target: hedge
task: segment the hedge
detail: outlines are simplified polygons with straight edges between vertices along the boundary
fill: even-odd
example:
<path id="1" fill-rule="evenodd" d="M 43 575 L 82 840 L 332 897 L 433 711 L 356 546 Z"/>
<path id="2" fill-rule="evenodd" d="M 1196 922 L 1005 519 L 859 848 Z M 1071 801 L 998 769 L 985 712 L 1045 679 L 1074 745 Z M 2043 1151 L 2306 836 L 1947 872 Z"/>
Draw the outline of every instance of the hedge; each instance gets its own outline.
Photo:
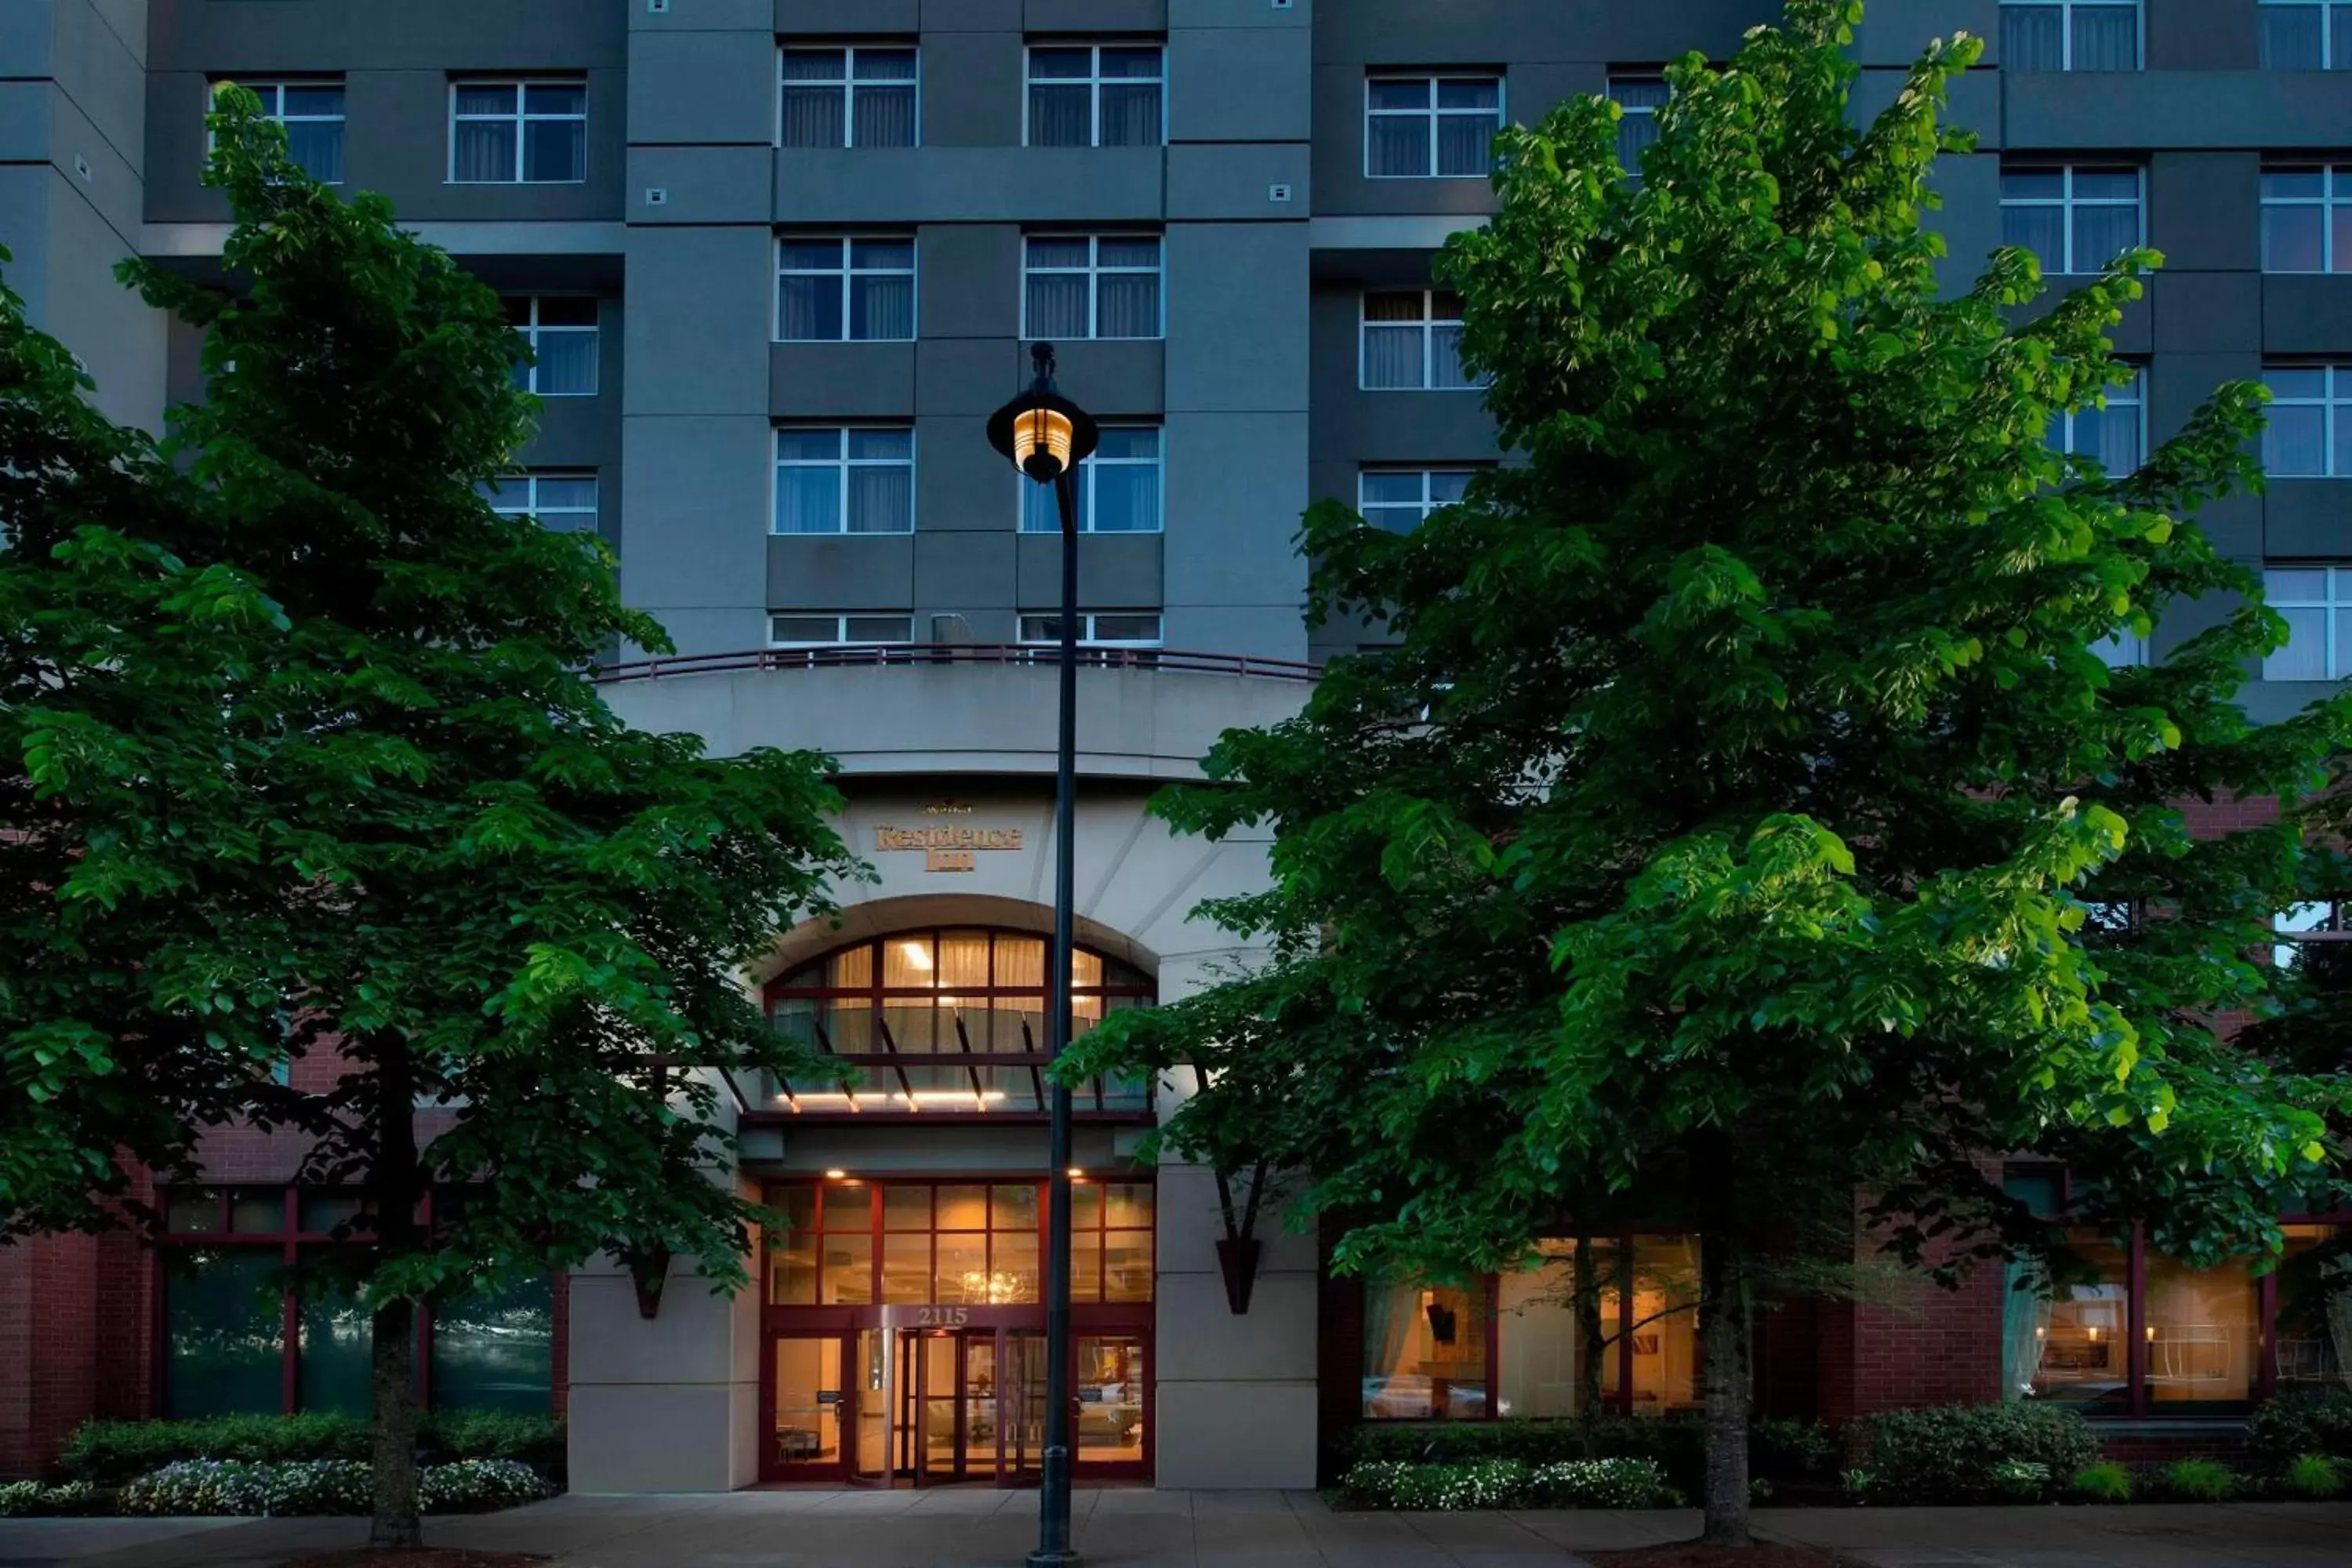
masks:
<path id="1" fill-rule="evenodd" d="M 116 1495 L 117 1511 L 131 1516 L 287 1516 L 367 1514 L 373 1505 L 371 1466 L 349 1459 L 277 1462 L 197 1459 L 176 1462 L 127 1482 Z M 425 1467 L 420 1475 L 419 1498 L 425 1510 L 444 1512 L 507 1506 L 545 1497 L 550 1489 L 529 1466 L 507 1459 L 474 1459 Z"/>
<path id="2" fill-rule="evenodd" d="M 2256 1408 L 2248 1424 L 2247 1456 L 2249 1463 L 2255 1474 L 2273 1478 L 2283 1476 L 2297 1458 L 2315 1453 L 2352 1462 L 2352 1391 L 2336 1390 L 2324 1392 L 2288 1394 L 2265 1402 Z"/>
<path id="3" fill-rule="evenodd" d="M 1923 1504 L 2019 1500 L 2027 1475 L 2037 1473 L 2044 1483 L 2071 1478 L 2098 1458 L 2099 1439 L 2076 1411 L 2059 1405 L 2008 1402 L 1893 1412 L 1866 1417 L 1857 1424 L 1861 1456 L 1857 1467 L 1869 1477 L 1866 1495 L 1871 1501 Z"/>
<path id="4" fill-rule="evenodd" d="M 1366 1423 L 1353 1428 L 1342 1445 L 1343 1468 L 1367 1463 L 1457 1463 L 1491 1459 L 1511 1459 L 1533 1467 L 1586 1459 L 1585 1425 L 1574 1420 L 1506 1419 L 1487 1422 L 1438 1423 Z M 1696 1493 L 1704 1475 L 1704 1425 L 1696 1415 L 1659 1417 L 1612 1417 L 1592 1423 L 1593 1458 L 1644 1458 L 1657 1465 L 1672 1485 Z M 1832 1475 L 1837 1452 L 1828 1429 L 1819 1422 L 1769 1418 L 1750 1426 L 1750 1468 L 1752 1476 L 1780 1483 Z"/>
<path id="5" fill-rule="evenodd" d="M 86 1514 L 94 1510 L 97 1500 L 96 1489 L 85 1482 L 75 1481 L 51 1486 L 31 1479 L 0 1485 L 0 1519 Z"/>
<path id="6" fill-rule="evenodd" d="M 102 1485 L 116 1484 L 184 1460 L 211 1460 L 265 1463 L 340 1460 L 364 1461 L 372 1452 L 373 1427 L 365 1417 L 336 1414 L 305 1414 L 293 1415 L 225 1415 L 200 1419 L 90 1422 L 79 1428 L 66 1443 L 57 1467 L 67 1477 Z M 562 1424 L 551 1418 L 490 1412 L 452 1412 L 429 1415 L 421 1426 L 420 1442 L 428 1453 L 455 1459 L 488 1458 L 525 1460 L 549 1466 L 561 1464 L 564 1447 Z"/>

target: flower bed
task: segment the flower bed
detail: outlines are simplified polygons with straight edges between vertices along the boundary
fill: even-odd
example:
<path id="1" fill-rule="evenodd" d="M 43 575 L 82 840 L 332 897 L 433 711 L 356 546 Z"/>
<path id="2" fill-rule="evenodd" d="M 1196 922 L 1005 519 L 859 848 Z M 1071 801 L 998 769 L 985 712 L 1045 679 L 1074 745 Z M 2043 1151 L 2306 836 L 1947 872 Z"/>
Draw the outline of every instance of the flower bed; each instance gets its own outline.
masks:
<path id="1" fill-rule="evenodd" d="M 1526 1508 L 1583 1508 L 1626 1509 L 1678 1507 L 1685 1500 L 1654 1461 L 1638 1458 L 1560 1461 L 1533 1466 L 1518 1459 L 1484 1459 L 1457 1464 L 1370 1460 L 1351 1468 L 1340 1488 L 1342 1505 L 1360 1509 L 1436 1511 Z"/>
<path id="2" fill-rule="evenodd" d="M 100 1486 L 118 1484 L 175 1462 L 198 1459 L 262 1463 L 368 1459 L 373 1439 L 372 1424 L 362 1416 L 320 1413 L 290 1415 L 228 1415 L 195 1419 L 88 1422 L 74 1432 L 58 1458 L 58 1468 L 66 1477 Z M 430 1458 L 528 1460 L 559 1475 L 564 1450 L 563 1424 L 551 1418 L 492 1412 L 437 1412 L 425 1417 L 418 1438 Z"/>

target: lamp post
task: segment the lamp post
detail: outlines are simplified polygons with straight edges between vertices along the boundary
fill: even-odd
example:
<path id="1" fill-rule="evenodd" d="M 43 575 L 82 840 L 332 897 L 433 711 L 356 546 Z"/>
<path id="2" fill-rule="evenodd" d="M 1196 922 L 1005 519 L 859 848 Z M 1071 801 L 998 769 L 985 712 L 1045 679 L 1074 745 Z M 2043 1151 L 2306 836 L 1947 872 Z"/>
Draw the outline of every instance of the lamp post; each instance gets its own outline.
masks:
<path id="1" fill-rule="evenodd" d="M 1028 479 L 1055 488 L 1062 540 L 1058 664 L 1055 922 L 1049 981 L 1054 995 L 1048 1017 L 1048 1055 L 1057 1059 L 1070 1043 L 1074 926 L 1074 834 L 1077 532 L 1076 481 L 1076 466 L 1096 448 L 1099 427 L 1086 412 L 1055 392 L 1052 344 L 1033 345 L 1034 384 L 990 417 L 987 437 Z M 1046 1286 L 1046 1426 L 1043 1452 L 1039 1545 L 1027 1558 L 1028 1568 L 1066 1568 L 1079 1560 L 1070 1544 L 1072 1441 L 1069 1387 L 1071 1263 L 1071 1091 L 1058 1081 L 1052 1089 L 1049 1126 L 1049 1190 Z"/>

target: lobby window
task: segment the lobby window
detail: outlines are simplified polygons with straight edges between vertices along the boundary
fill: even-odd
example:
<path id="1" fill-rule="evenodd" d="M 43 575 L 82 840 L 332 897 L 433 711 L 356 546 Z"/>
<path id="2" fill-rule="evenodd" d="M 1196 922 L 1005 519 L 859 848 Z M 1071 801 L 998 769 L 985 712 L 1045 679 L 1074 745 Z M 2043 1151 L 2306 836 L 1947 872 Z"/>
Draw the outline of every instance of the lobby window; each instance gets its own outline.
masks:
<path id="1" fill-rule="evenodd" d="M 1159 236 L 1077 235 L 1031 235 L 1025 238 L 1023 337 L 1054 340 L 1153 339 L 1163 336 L 1161 274 L 1162 243 Z"/>
<path id="2" fill-rule="evenodd" d="M 913 531 L 913 431 L 903 426 L 781 427 L 776 436 L 777 475 L 773 531 L 779 534 L 895 534 Z"/>
<path id="3" fill-rule="evenodd" d="M 1475 470 L 1465 468 L 1428 469 L 1367 469 L 1360 473 L 1359 511 L 1367 522 L 1392 532 L 1411 533 L 1434 510 L 1459 501 Z"/>
<path id="4" fill-rule="evenodd" d="M 578 184 L 585 179 L 586 86 L 581 79 L 467 79 L 454 81 L 451 89 L 451 183 L 516 184 Z"/>
<path id="5" fill-rule="evenodd" d="M 2287 623 L 2288 642 L 2263 658 L 2263 679 L 2272 681 L 2331 680 L 2352 674 L 2352 569 L 2316 566 L 2269 567 L 2263 572 L 2265 604 Z"/>
<path id="6" fill-rule="evenodd" d="M 2263 268 L 2273 273 L 2314 273 L 2352 270 L 2352 166 L 2308 164 L 2266 166 L 2262 175 Z"/>
<path id="7" fill-rule="evenodd" d="M 1104 648 L 1159 649 L 1162 645 L 1162 616 L 1158 611 L 1083 611 L 1078 614 L 1077 643 L 1081 647 Z M 1059 644 L 1060 616 L 1057 611 L 1022 614 L 1019 620 L 1020 641 L 1027 645 L 1051 647 Z"/>
<path id="8" fill-rule="evenodd" d="M 2001 0 L 2001 68 L 2027 72 L 2081 71 L 2133 71 L 2140 68 L 2140 7 L 2137 0 Z"/>
<path id="9" fill-rule="evenodd" d="M 256 81 L 238 79 L 222 79 L 256 94 L 260 99 L 265 115 L 285 127 L 289 159 L 320 184 L 336 184 L 342 183 L 345 129 L 345 88 L 341 79 Z"/>
<path id="10" fill-rule="evenodd" d="M 1033 146 L 1160 146 L 1166 142 L 1164 49 L 1158 43 L 1105 43 L 1101 44 L 1032 44 L 1027 50 L 1025 144 Z"/>
<path id="11" fill-rule="evenodd" d="M 1106 426 L 1101 429 L 1097 449 L 1082 462 L 1076 476 L 1077 528 L 1082 533 L 1155 533 L 1162 531 L 1162 492 L 1161 431 L 1156 426 Z M 1025 533 L 1059 533 L 1060 522 L 1055 488 L 1020 479 L 1020 531 Z"/>
<path id="12" fill-rule="evenodd" d="M 2352 365 L 2281 365 L 2266 367 L 2261 378 L 2272 395 L 2262 445 L 2264 471 L 2271 477 L 2352 477 L 2352 432 L 2344 427 L 2352 425 Z"/>
<path id="13" fill-rule="evenodd" d="M 2000 180 L 2004 244 L 2032 251 L 2046 274 L 2094 274 L 2118 255 L 2142 244 L 2142 171 L 2136 165 L 2050 165 L 2004 168 Z"/>
<path id="14" fill-rule="evenodd" d="M 767 1300 L 771 1306 L 959 1305 L 977 1306 L 1032 1305 L 1041 1301 L 1045 1184 L 1037 1182 L 872 1181 L 842 1177 L 770 1189 L 770 1201 L 788 1217 L 781 1244 L 770 1241 Z M 1153 1299 L 1154 1188 L 1148 1183 L 1079 1179 L 1072 1186 L 1072 1300 L 1078 1304 L 1150 1303 Z"/>
<path id="15" fill-rule="evenodd" d="M 1502 124 L 1503 84 L 1498 73 L 1480 72 L 1459 74 L 1376 74 L 1367 77 L 1364 143 L 1365 175 L 1370 178 L 1486 178 L 1493 167 L 1493 142 Z"/>
<path id="16" fill-rule="evenodd" d="M 1621 108 L 1617 134 L 1617 155 L 1630 180 L 1641 181 L 1641 153 L 1659 137 L 1658 114 L 1671 98 L 1671 89 L 1663 76 L 1654 74 L 1613 74 L 1608 79 L 1607 96 Z"/>
<path id="17" fill-rule="evenodd" d="M 777 648 L 800 648 L 908 645 L 913 641 L 911 615 L 860 612 L 794 612 L 775 614 L 771 617 L 770 643 Z"/>
<path id="18" fill-rule="evenodd" d="M 1456 294 L 1433 289 L 1369 291 L 1362 296 L 1360 343 L 1360 386 L 1366 390 L 1476 390 L 1484 384 L 1465 373 L 1460 362 L 1462 301 Z"/>
<path id="19" fill-rule="evenodd" d="M 2261 56 L 2264 68 L 2286 70 L 2318 70 L 2352 68 L 2352 5 L 2309 0 L 2260 0 L 2262 24 Z"/>
<path id="20" fill-rule="evenodd" d="M 2066 455 L 2095 461 L 2105 474 L 2118 478 L 2136 472 L 2141 465 L 2146 447 L 2145 368 L 2136 368 L 2131 380 L 2123 385 L 2110 385 L 2104 389 L 2105 407 L 2093 405 L 2054 416 L 2050 433 L 2053 447 Z"/>
<path id="21" fill-rule="evenodd" d="M 916 248 L 913 236 L 785 237 L 777 242 L 779 281 L 777 338 L 783 342 L 904 342 L 915 337 Z"/>
<path id="22" fill-rule="evenodd" d="M 508 321 L 533 351 L 536 363 L 514 367 L 516 387 L 544 397 L 594 395 L 598 390 L 599 308 L 596 298 L 583 296 L 536 296 L 506 300 Z"/>
<path id="23" fill-rule="evenodd" d="M 919 55 L 914 46 L 903 44 L 866 44 L 838 47 L 786 46 L 780 50 L 780 110 L 778 144 L 787 148 L 833 148 L 911 147 L 919 144 Z"/>
<path id="24" fill-rule="evenodd" d="M 537 470 L 478 486 L 478 490 L 499 516 L 529 516 L 549 530 L 593 531 L 597 526 L 598 488 L 594 474 L 550 470 Z"/>

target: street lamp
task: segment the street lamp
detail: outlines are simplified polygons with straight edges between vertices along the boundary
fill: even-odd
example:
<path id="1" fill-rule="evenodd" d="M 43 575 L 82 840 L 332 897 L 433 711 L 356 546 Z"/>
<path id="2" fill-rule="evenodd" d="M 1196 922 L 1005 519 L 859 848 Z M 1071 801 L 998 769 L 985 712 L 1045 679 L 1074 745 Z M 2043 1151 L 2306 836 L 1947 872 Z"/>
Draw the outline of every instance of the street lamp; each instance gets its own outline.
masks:
<path id="1" fill-rule="evenodd" d="M 1031 387 L 992 415 L 986 428 L 990 443 L 1032 481 L 1055 487 L 1063 543 L 1058 658 L 1055 927 L 1049 983 L 1054 997 L 1048 1018 L 1048 1055 L 1057 1059 L 1070 1043 L 1074 924 L 1074 835 L 1077 533 L 1076 479 L 1077 466 L 1095 450 L 1099 434 L 1095 419 L 1055 390 L 1053 345 L 1040 342 L 1031 349 L 1035 375 Z M 1051 1091 L 1048 1168 L 1046 1429 L 1042 1458 L 1040 1543 L 1027 1558 L 1028 1568 L 1066 1568 L 1079 1560 L 1070 1544 L 1072 1440 L 1069 1389 L 1071 1264 L 1071 1091 L 1058 1081 Z"/>

